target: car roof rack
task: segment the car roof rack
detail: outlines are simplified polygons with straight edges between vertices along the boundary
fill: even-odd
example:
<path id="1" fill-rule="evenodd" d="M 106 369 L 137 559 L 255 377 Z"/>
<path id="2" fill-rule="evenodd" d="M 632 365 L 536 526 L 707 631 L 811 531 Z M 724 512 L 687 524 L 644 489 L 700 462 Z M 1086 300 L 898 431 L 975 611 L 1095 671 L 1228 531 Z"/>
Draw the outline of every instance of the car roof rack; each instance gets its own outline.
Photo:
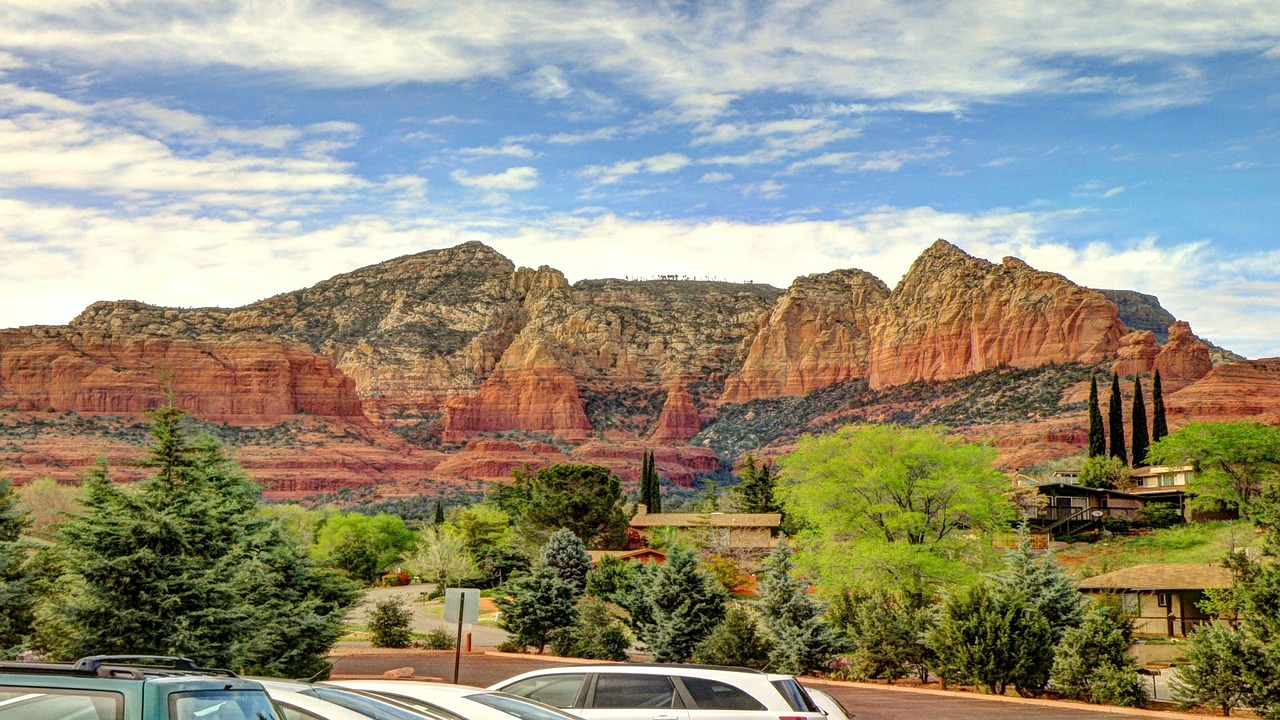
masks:
<path id="1" fill-rule="evenodd" d="M 81 658 L 73 663 L 34 663 L 12 662 L 0 663 L 0 672 L 31 674 L 43 674 L 109 677 L 128 679 L 143 679 L 147 677 L 212 675 L 230 677 L 239 677 L 230 670 L 200 667 L 191 659 L 172 656 L 144 655 L 97 655 Z"/>

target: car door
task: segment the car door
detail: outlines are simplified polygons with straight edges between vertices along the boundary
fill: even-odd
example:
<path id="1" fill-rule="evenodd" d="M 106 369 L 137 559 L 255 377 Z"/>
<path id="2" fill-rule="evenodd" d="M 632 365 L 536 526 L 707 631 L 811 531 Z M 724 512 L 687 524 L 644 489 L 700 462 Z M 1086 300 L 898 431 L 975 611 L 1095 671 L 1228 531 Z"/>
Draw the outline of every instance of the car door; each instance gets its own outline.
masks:
<path id="1" fill-rule="evenodd" d="M 589 720 L 690 720 L 689 712 L 672 678 L 664 674 L 620 673 L 601 672 L 597 674 L 591 687 L 584 707 L 574 712 Z"/>

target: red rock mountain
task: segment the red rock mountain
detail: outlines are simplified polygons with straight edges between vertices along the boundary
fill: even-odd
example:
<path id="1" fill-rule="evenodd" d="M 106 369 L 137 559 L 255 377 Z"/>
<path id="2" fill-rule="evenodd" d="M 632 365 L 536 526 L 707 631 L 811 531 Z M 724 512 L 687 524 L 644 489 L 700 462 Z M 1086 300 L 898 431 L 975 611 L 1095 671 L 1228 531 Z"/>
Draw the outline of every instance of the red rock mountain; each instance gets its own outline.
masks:
<path id="1" fill-rule="evenodd" d="M 170 397 L 201 421 L 224 424 L 240 459 L 275 492 L 285 494 L 367 483 L 409 494 L 428 482 L 503 477 L 520 464 L 591 459 L 610 465 L 629 478 L 645 446 L 660 445 L 659 469 L 683 483 L 718 466 L 716 452 L 684 443 L 713 444 L 720 416 L 755 400 L 816 397 L 851 385 L 875 392 L 918 381 L 946 381 L 997 368 L 1112 363 L 1125 375 L 1160 369 L 1170 387 L 1188 391 L 1211 370 L 1208 349 L 1180 322 L 1160 347 L 1151 333 L 1127 333 L 1116 306 L 1102 294 L 1008 257 L 995 265 L 939 240 L 920 257 L 893 290 L 863 270 L 841 270 L 798 278 L 785 292 L 766 285 L 672 280 L 587 280 L 571 284 L 554 268 L 521 268 L 477 242 L 390 260 L 240 308 L 172 309 L 128 301 L 95 303 L 67 325 L 0 330 L 0 443 L 0 465 L 18 480 L 45 473 L 71 479 L 96 452 L 121 460 L 141 442 L 137 417 Z M 758 444 L 805 428 L 773 429 Z"/>

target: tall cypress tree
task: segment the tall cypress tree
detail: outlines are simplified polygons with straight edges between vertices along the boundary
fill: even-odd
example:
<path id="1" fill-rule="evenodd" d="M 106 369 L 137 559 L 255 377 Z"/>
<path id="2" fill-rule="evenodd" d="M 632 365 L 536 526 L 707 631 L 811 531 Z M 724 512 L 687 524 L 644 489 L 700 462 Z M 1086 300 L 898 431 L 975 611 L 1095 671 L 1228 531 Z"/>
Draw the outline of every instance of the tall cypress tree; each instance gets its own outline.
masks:
<path id="1" fill-rule="evenodd" d="M 1149 444 L 1149 439 L 1147 419 L 1140 378 L 1135 376 L 1131 423 L 1133 467 L 1141 467 L 1146 465 L 1146 455 Z"/>
<path id="2" fill-rule="evenodd" d="M 1088 457 L 1102 457 L 1106 455 L 1106 437 L 1099 405 L 1096 377 L 1091 376 L 1088 409 L 1089 432 L 1088 437 Z"/>
<path id="3" fill-rule="evenodd" d="M 1126 444 L 1124 434 L 1122 401 L 1118 376 L 1114 371 L 1109 404 L 1109 413 L 1108 422 L 1109 426 L 1110 456 L 1118 458 L 1127 464 Z"/>
<path id="4" fill-rule="evenodd" d="M 656 472 L 654 457 L 652 450 L 646 450 L 642 462 L 640 500 L 648 509 L 652 513 L 662 513 L 660 481 Z"/>
<path id="5" fill-rule="evenodd" d="M 1168 430 L 1165 409 L 1162 392 L 1161 376 L 1158 369 L 1154 373 L 1153 387 L 1152 442 L 1157 442 L 1168 435 Z"/>

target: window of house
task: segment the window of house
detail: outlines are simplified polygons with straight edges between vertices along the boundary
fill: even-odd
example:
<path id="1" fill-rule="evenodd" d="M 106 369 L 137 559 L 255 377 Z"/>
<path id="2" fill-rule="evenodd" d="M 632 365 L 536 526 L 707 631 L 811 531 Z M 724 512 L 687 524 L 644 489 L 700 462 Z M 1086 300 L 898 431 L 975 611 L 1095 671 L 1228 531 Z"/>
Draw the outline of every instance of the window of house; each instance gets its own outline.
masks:
<path id="1" fill-rule="evenodd" d="M 1177 480 L 1172 476 L 1161 476 L 1160 481 L 1160 486 L 1172 486 L 1176 484 L 1175 480 Z"/>
<path id="2" fill-rule="evenodd" d="M 1170 598 L 1170 593 L 1166 592 L 1157 592 L 1157 603 L 1159 607 L 1166 608 L 1171 607 Z"/>

